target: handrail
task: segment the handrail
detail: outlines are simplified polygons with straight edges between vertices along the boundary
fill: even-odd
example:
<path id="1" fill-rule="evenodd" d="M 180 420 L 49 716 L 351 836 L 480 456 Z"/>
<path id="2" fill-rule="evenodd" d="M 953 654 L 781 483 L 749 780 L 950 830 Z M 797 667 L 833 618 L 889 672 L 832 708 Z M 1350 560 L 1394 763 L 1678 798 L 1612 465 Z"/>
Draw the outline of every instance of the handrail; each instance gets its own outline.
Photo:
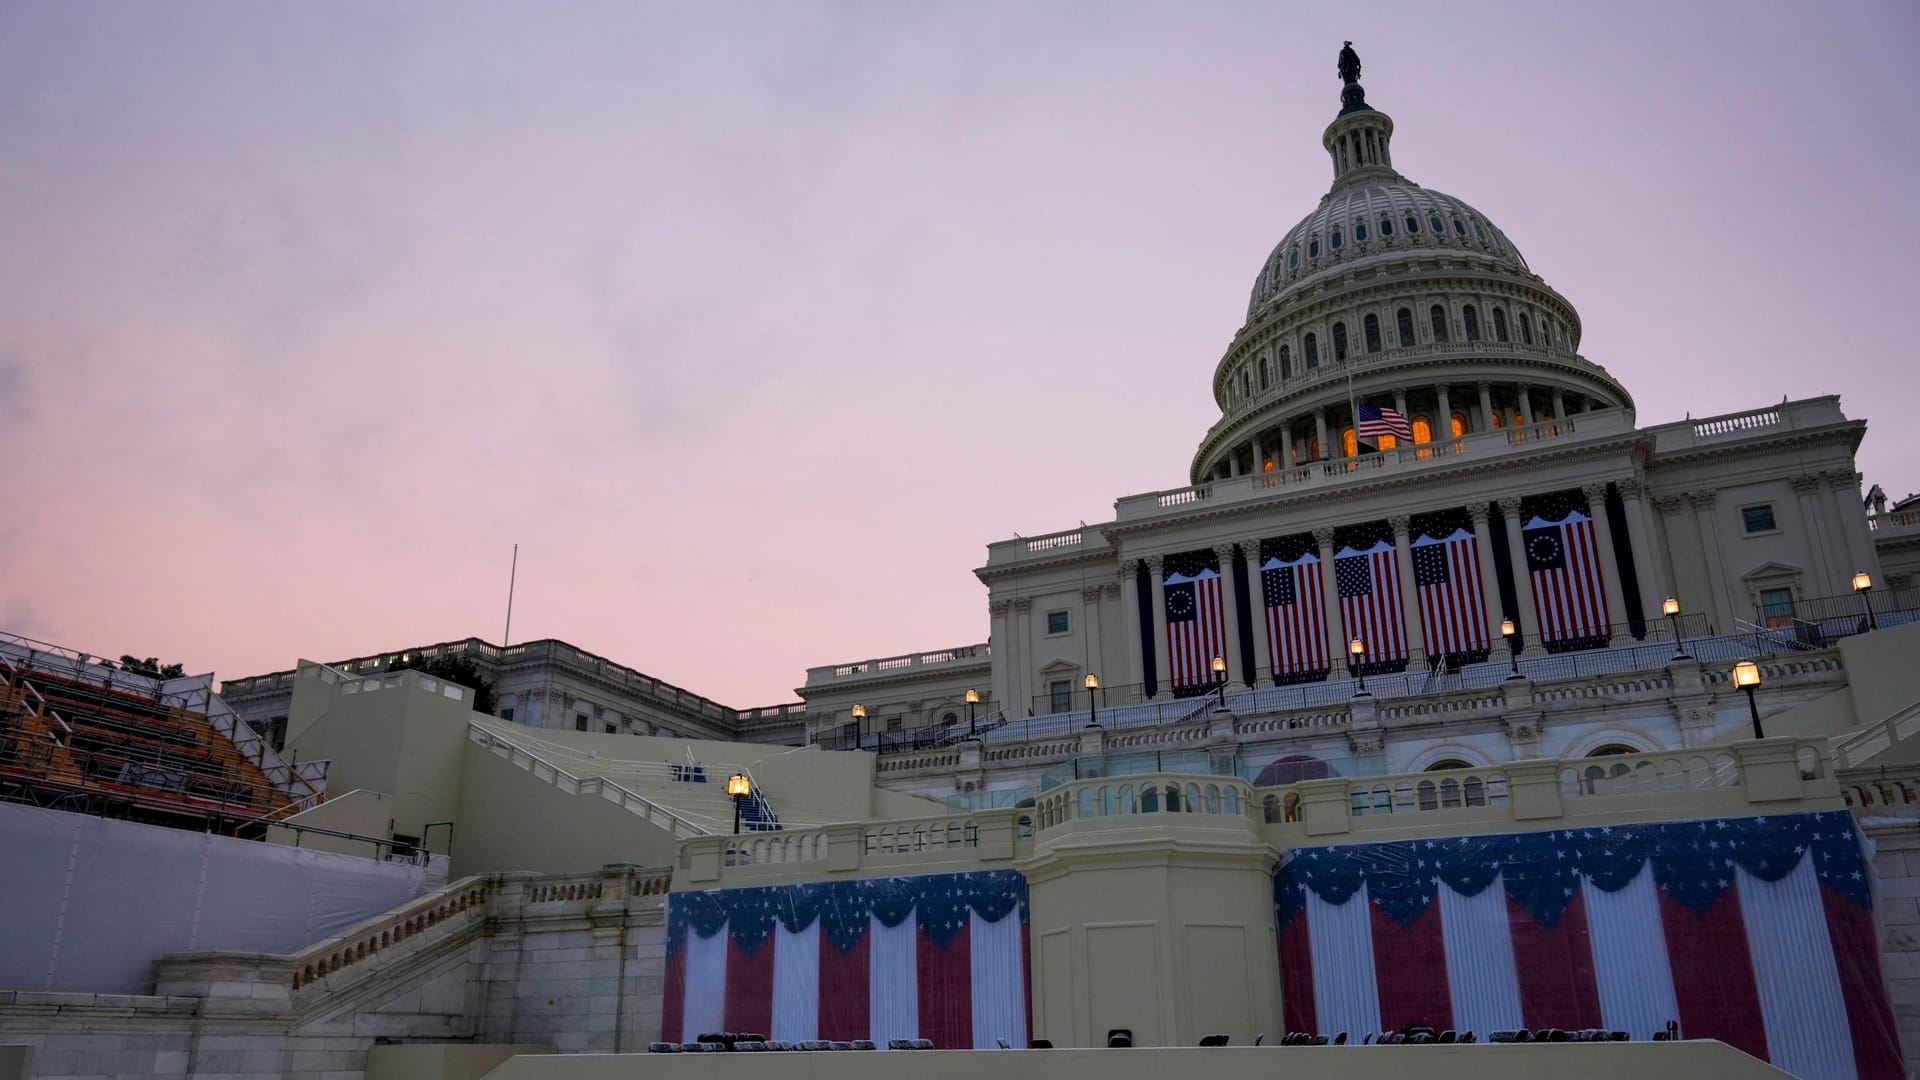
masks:
<path id="1" fill-rule="evenodd" d="M 292 955 L 292 988 L 296 990 L 444 923 L 447 919 L 486 904 L 495 882 L 489 875 L 467 877 L 346 930 L 342 934 L 314 943 Z"/>
<path id="2" fill-rule="evenodd" d="M 1832 754 L 1839 768 L 1847 769 L 1861 766 L 1880 753 L 1920 732 L 1920 699 L 1916 699 L 1883 720 L 1861 730 L 1834 737 L 1831 746 Z"/>
<path id="3" fill-rule="evenodd" d="M 575 794 L 586 794 L 589 786 L 597 785 L 602 796 L 606 797 L 610 788 L 614 797 L 608 798 L 652 823 L 656 814 L 671 823 L 667 830 L 677 839 L 713 834 L 714 830 L 706 828 L 655 802 L 603 777 L 583 778 L 568 772 L 549 760 L 539 756 L 517 743 L 476 723 L 469 723 L 469 739 L 493 750 L 506 748 L 510 762 L 515 755 L 526 757 L 531 771 L 538 775 L 537 768 L 544 768 L 552 774 L 552 782 L 561 787 L 571 786 Z M 643 811 L 634 809 L 636 803 Z"/>

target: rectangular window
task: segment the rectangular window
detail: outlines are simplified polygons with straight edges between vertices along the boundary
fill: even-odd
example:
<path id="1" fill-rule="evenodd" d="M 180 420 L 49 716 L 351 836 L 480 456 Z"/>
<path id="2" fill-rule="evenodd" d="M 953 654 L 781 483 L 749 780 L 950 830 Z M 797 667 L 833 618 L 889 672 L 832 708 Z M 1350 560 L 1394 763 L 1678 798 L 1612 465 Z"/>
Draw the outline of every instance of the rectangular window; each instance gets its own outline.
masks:
<path id="1" fill-rule="evenodd" d="M 1059 713 L 1069 711 L 1072 705 L 1072 683 L 1067 680 L 1056 680 L 1050 683 L 1050 712 Z"/>
<path id="2" fill-rule="evenodd" d="M 1047 613 L 1047 633 L 1051 635 L 1064 634 L 1070 630 L 1069 612 L 1062 610 Z"/>
<path id="3" fill-rule="evenodd" d="M 898 716 L 887 718 L 886 725 L 886 730 L 890 732 L 896 732 L 902 730 L 903 724 L 903 718 Z"/>
<path id="4" fill-rule="evenodd" d="M 587 730 L 588 718 L 586 715 L 576 715 L 576 731 L 584 732 Z"/>
<path id="5" fill-rule="evenodd" d="M 1769 627 L 1780 627 L 1789 626 L 1793 623 L 1794 607 L 1792 589 L 1780 588 L 1762 590 L 1759 597 L 1762 617 L 1764 624 Z"/>
<path id="6" fill-rule="evenodd" d="M 505 721 L 510 722 L 514 721 L 515 709 L 510 707 L 500 710 L 500 718 Z"/>
<path id="7" fill-rule="evenodd" d="M 1742 508 L 1744 532 L 1751 534 L 1775 531 L 1777 527 L 1771 503 Z"/>
<path id="8" fill-rule="evenodd" d="M 860 740 L 860 732 L 858 722 L 852 722 L 842 726 L 840 738 L 842 747 L 858 747 Z"/>

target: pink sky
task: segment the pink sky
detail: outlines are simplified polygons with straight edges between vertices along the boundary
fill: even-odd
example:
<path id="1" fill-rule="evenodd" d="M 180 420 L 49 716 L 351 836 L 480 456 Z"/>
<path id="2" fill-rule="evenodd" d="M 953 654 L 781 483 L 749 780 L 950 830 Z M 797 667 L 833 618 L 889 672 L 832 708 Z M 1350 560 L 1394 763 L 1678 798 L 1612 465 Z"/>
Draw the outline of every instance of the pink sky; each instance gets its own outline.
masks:
<path id="1" fill-rule="evenodd" d="M 1910 3 L 1333 5 L 654 5 L 388 5 L 15 3 L 0 6 L 0 543 L 0 628 L 101 653 L 138 652 L 233 676 L 465 635 L 499 639 L 511 545 L 522 545 L 513 637 L 557 636 L 738 707 L 786 701 L 810 666 L 984 640 L 984 544 L 1108 518 L 1116 496 L 1183 485 L 1193 446 L 1215 416 L 1208 381 L 1270 246 L 1325 193 L 1331 170 L 1317 140 L 1337 108 L 1336 50 L 1353 38 L 1371 103 L 1395 117 L 1398 167 L 1488 213 L 1584 317 L 1583 353 L 1626 381 L 1647 424 L 1830 392 L 1873 423 L 1859 465 L 1895 496 L 1919 488 L 1913 296 L 1920 239 L 1920 11 Z"/>

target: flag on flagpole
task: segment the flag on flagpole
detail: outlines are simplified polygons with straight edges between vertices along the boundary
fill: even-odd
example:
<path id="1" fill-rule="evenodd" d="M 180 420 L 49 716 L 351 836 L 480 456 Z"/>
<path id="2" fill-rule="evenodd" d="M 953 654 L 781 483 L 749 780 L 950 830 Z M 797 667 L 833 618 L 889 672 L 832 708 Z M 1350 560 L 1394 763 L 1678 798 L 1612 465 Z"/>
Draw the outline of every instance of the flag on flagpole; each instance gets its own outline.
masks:
<path id="1" fill-rule="evenodd" d="M 1357 439 L 1375 439 L 1386 434 L 1409 441 L 1413 439 L 1413 431 L 1406 416 L 1393 408 L 1363 403 L 1355 405 L 1357 418 L 1356 433 Z"/>

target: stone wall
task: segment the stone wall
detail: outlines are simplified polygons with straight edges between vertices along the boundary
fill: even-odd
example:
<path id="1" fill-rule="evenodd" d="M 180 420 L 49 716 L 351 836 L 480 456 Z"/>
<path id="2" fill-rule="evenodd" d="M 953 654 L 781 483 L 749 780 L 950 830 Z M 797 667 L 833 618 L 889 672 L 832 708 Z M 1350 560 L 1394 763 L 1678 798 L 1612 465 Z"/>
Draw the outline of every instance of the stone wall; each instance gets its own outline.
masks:
<path id="1" fill-rule="evenodd" d="M 138 1080 L 362 1080 L 375 1040 L 406 1043 L 535 1044 L 566 1052 L 611 1052 L 640 1049 L 657 1036 L 664 988 L 666 874 L 611 867 L 598 874 L 554 878 L 515 873 L 485 880 L 485 902 L 457 910 L 445 903 L 428 920 L 421 901 L 292 957 L 228 953 L 183 954 L 161 962 L 153 996 L 0 992 L 0 1043 L 33 1047 L 33 1076 L 41 1080 L 88 1080 L 110 1077 Z M 444 896 L 477 889 L 472 879 L 449 887 Z M 350 953 L 353 961 L 329 971 L 329 959 Z M 366 942 L 380 942 L 382 947 L 362 954 Z"/>
<path id="2" fill-rule="evenodd" d="M 1920 821 L 1907 818 L 1872 818 L 1863 823 L 1864 831 L 1873 844 L 1877 887 L 1875 897 L 1881 944 L 1881 960 L 1896 1024 L 1899 1028 L 1907 1069 L 1920 1073 Z"/>

